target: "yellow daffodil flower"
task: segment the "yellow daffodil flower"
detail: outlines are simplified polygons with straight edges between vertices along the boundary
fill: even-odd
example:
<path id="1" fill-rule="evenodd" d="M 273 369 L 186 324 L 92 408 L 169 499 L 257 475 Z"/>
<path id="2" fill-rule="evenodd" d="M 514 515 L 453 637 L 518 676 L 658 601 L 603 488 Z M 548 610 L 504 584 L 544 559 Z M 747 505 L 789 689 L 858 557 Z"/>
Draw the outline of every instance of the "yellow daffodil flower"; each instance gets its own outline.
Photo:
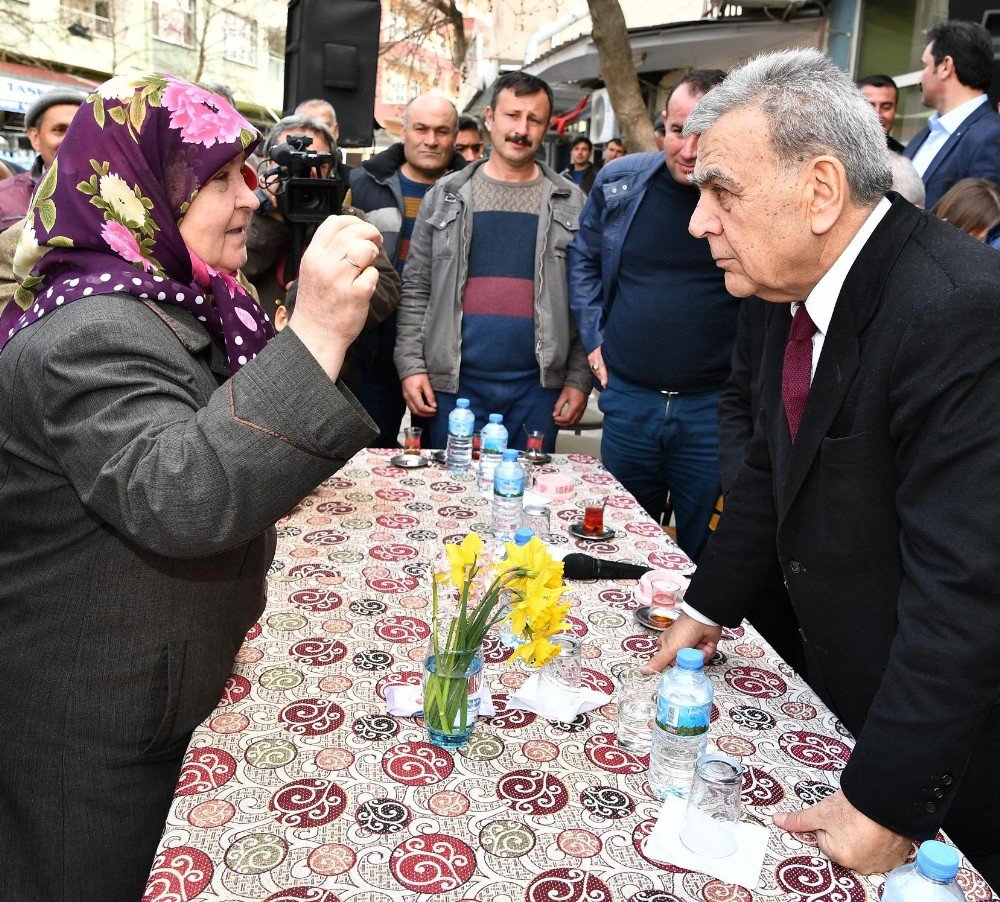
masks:
<path id="1" fill-rule="evenodd" d="M 475 533 L 469 533 L 460 545 L 452 544 L 446 545 L 446 551 L 451 568 L 450 581 L 456 587 L 461 589 L 467 580 L 470 569 L 475 565 L 476 559 L 483 549 L 483 540 Z"/>

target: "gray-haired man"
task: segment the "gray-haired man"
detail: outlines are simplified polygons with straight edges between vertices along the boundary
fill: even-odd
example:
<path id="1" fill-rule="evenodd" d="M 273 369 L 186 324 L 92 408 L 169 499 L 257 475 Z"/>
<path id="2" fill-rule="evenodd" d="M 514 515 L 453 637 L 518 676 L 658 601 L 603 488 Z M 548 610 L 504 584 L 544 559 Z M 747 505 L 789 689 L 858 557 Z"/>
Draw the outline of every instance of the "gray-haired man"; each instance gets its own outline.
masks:
<path id="1" fill-rule="evenodd" d="M 815 50 L 767 54 L 734 71 L 689 117 L 684 131 L 700 135 L 694 180 L 702 192 L 690 229 L 707 240 L 733 294 L 792 304 L 793 318 L 770 316 L 765 341 L 761 409 L 749 454 L 730 491 L 721 524 L 703 553 L 686 599 L 686 613 L 672 627 L 650 666 L 662 669 L 684 645 L 714 650 L 722 624 L 738 625 L 777 552 L 804 639 L 810 680 L 858 740 L 837 792 L 807 810 L 774 817 L 779 828 L 815 832 L 820 848 L 837 862 L 863 872 L 885 871 L 903 861 L 912 839 L 930 839 L 942 825 L 988 879 L 1000 886 L 1000 777 L 994 764 L 1000 744 L 1000 663 L 995 646 L 1000 624 L 1000 547 L 991 538 L 1000 501 L 996 399 L 1000 393 L 1000 255 L 886 192 L 892 178 L 883 133 L 874 112 L 843 72 Z"/>

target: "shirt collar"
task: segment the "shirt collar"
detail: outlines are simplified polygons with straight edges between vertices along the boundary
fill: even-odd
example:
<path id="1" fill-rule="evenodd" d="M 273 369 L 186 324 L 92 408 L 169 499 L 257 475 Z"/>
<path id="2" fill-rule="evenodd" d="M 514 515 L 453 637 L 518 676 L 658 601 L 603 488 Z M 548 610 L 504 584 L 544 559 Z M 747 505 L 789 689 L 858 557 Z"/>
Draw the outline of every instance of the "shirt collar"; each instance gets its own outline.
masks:
<path id="1" fill-rule="evenodd" d="M 981 94 L 953 109 L 941 117 L 935 112 L 929 117 L 928 126 L 933 131 L 940 130 L 950 136 L 958 129 L 968 116 L 988 99 L 986 94 Z"/>
<path id="2" fill-rule="evenodd" d="M 806 309 L 818 332 L 825 336 L 830 324 L 836 303 L 848 274 L 856 259 L 876 228 L 891 208 L 891 204 L 886 198 L 882 198 L 839 257 L 811 291 L 805 302 Z M 798 303 L 792 305 L 793 316 L 798 307 Z"/>

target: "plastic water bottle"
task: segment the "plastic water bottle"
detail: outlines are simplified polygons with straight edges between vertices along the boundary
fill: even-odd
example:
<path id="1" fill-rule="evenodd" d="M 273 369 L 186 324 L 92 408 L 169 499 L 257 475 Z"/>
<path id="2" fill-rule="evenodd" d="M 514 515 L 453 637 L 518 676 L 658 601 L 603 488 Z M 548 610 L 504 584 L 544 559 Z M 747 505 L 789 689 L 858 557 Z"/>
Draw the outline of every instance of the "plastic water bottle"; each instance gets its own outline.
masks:
<path id="1" fill-rule="evenodd" d="M 480 457 L 478 475 L 478 484 L 479 490 L 482 494 L 491 495 L 494 490 L 494 473 L 502 458 L 503 452 L 507 449 L 508 437 L 507 429 L 502 425 L 503 416 L 497 413 L 490 413 L 489 421 L 482 431 L 482 446 L 480 452 Z"/>
<path id="2" fill-rule="evenodd" d="M 471 468 L 472 439 L 475 419 L 468 398 L 457 398 L 455 407 L 448 416 L 448 434 L 446 454 L 446 465 L 449 471 L 456 474 L 468 472 Z"/>
<path id="3" fill-rule="evenodd" d="M 914 862 L 897 867 L 888 876 L 883 891 L 882 902 L 954 902 L 967 899 L 955 880 L 959 863 L 959 855 L 956 849 L 940 842 L 931 840 L 921 844 Z"/>
<path id="4" fill-rule="evenodd" d="M 502 461 L 496 468 L 494 476 L 493 507 L 493 534 L 497 539 L 513 540 L 516 531 L 520 528 L 525 484 L 525 473 L 518 461 L 518 450 L 508 449 L 503 452 Z"/>
<path id="5" fill-rule="evenodd" d="M 656 724 L 654 728 L 648 775 L 651 789 L 658 798 L 664 799 L 669 795 L 688 796 L 697 760 L 705 751 L 714 690 L 710 678 L 703 672 L 704 654 L 696 649 L 684 648 L 678 652 L 675 666 L 664 673 L 660 681 L 657 704 Z"/>
<path id="6" fill-rule="evenodd" d="M 500 641 L 505 647 L 513 649 L 518 647 L 526 641 L 526 637 L 522 634 L 515 634 L 512 630 L 511 625 L 509 620 L 502 620 L 498 632 L 498 637 Z M 525 545 L 536 535 L 532 529 L 522 527 L 516 530 L 514 534 L 514 541 L 516 545 L 521 546 Z"/>

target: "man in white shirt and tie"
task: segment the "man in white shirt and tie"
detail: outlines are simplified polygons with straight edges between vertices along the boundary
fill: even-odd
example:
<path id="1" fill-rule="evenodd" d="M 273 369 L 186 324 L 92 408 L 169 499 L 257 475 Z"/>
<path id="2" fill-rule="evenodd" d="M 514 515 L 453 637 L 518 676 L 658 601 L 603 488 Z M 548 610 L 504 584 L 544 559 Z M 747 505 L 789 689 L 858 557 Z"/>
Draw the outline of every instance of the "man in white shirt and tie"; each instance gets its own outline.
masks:
<path id="1" fill-rule="evenodd" d="M 807 809 L 773 816 L 776 828 L 814 834 L 821 853 L 862 873 L 885 872 L 904 861 L 912 840 L 931 839 L 942 826 L 993 886 L 1000 886 L 1000 657 L 995 652 L 1000 626 L 1000 547 L 993 536 L 1000 499 L 1000 425 L 995 412 L 1000 389 L 1000 255 L 892 193 L 889 154 L 877 115 L 845 74 L 815 49 L 765 54 L 732 71 L 688 116 L 683 134 L 700 136 L 692 180 L 701 192 L 689 229 L 706 240 L 732 295 L 765 299 L 760 407 L 746 458 L 732 483 L 718 528 L 703 550 L 679 616 L 646 668 L 661 671 L 683 646 L 714 653 L 723 627 L 741 624 L 778 558 L 804 646 L 809 682 L 857 740 L 837 791 Z M 794 317 L 782 315 L 781 304 L 794 305 Z"/>
<path id="2" fill-rule="evenodd" d="M 993 68 L 993 49 L 990 34 L 982 26 L 969 22 L 955 20 L 938 23 L 927 32 L 929 41 L 922 55 L 923 69 L 921 83 L 923 104 L 934 109 L 925 128 L 906 147 L 905 156 L 911 159 L 926 187 L 926 208 L 930 209 L 951 186 L 961 179 L 969 177 L 986 178 L 1000 185 L 1000 118 L 989 104 L 986 92 L 990 86 Z"/>

